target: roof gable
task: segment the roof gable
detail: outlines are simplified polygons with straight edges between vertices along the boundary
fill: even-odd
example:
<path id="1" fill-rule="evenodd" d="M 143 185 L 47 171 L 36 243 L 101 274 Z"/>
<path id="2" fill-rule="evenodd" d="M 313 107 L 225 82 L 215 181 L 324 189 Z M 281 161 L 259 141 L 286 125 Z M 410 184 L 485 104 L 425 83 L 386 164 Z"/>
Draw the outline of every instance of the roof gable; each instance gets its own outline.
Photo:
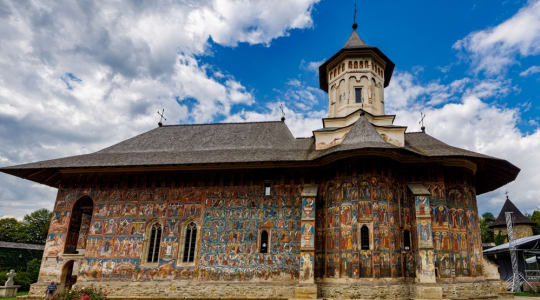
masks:
<path id="1" fill-rule="evenodd" d="M 511 212 L 512 216 L 513 224 L 534 224 L 530 219 L 523 215 L 519 209 L 514 205 L 512 201 L 507 197 L 505 202 L 498 216 L 494 222 L 490 225 L 491 229 L 493 227 L 506 226 L 506 217 L 505 212 Z"/>
<path id="2" fill-rule="evenodd" d="M 380 147 L 387 148 L 388 143 L 386 143 L 376 130 L 373 125 L 369 122 L 365 115 L 361 115 L 355 123 L 347 134 L 341 145 L 355 145 L 364 147 L 369 145 L 370 146 L 376 146 Z"/>

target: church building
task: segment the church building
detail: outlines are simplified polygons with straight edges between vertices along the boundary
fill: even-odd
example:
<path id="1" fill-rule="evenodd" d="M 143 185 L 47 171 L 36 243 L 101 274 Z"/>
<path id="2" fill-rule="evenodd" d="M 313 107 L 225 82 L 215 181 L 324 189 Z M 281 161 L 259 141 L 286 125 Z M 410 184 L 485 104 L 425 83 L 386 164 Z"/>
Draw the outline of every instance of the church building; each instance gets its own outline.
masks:
<path id="1" fill-rule="evenodd" d="M 482 255 L 477 196 L 496 189 L 514 180 L 519 172 L 518 168 L 505 160 L 451 146 L 424 132 L 407 132 L 407 127 L 394 124 L 395 115 L 385 115 L 385 89 L 392 78 L 394 63 L 377 47 L 366 45 L 354 27 L 345 46 L 319 67 L 320 88 L 328 93 L 328 117 L 322 119 L 322 127 L 307 138 L 295 138 L 284 121 L 179 125 L 164 125 L 94 153 L 1 168 L 0 171 L 58 189 L 38 282 L 32 285 L 29 298 L 41 298 L 49 281 L 61 282 L 61 288 L 93 286 L 107 291 L 115 299 L 143 297 L 155 299 L 170 297 L 187 298 L 316 298 L 465 299 L 506 297 L 505 286 Z"/>

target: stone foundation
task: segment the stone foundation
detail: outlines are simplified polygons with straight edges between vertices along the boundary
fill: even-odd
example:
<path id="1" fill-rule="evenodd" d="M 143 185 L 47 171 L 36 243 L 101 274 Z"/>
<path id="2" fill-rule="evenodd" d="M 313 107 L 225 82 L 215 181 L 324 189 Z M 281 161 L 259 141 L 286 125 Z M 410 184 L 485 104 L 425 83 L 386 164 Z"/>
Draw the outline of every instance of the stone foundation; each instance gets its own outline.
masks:
<path id="1" fill-rule="evenodd" d="M 287 282 L 259 282 L 255 283 L 237 282 L 204 282 L 182 281 L 157 281 L 147 282 L 113 281 L 89 282 L 77 283 L 74 288 L 81 288 L 87 286 L 94 286 L 107 291 L 108 299 L 252 299 L 289 299 L 293 298 L 356 299 L 392 299 L 396 300 L 423 299 L 512 299 L 514 294 L 506 292 L 504 282 L 500 280 L 481 280 L 468 282 L 442 282 L 427 285 L 410 282 L 387 282 L 379 281 L 366 283 L 362 282 L 335 283 L 319 282 L 313 285 L 302 285 L 295 281 Z M 41 299 L 47 285 L 34 284 L 31 288 L 30 296 L 25 299 Z"/>
<path id="2" fill-rule="evenodd" d="M 138 297 L 167 298 L 175 297 L 189 299 L 215 299 L 219 298 L 252 299 L 260 298 L 271 299 L 285 299 L 294 298 L 295 289 L 298 282 L 260 283 L 230 282 L 225 283 L 219 282 L 169 281 L 137 282 L 107 281 L 96 283 L 89 282 L 85 283 L 77 283 L 74 288 L 79 288 L 93 285 L 107 291 L 108 299 L 129 299 L 134 296 Z"/>

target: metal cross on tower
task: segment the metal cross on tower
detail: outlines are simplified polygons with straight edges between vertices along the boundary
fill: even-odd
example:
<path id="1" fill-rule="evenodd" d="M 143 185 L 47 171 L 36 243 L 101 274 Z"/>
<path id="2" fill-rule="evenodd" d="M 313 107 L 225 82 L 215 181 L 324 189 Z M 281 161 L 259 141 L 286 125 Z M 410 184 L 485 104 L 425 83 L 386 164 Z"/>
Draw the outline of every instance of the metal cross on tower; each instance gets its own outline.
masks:
<path id="1" fill-rule="evenodd" d="M 165 119 L 165 121 L 167 120 L 164 115 L 164 107 L 161 112 L 158 109 L 157 113 L 160 117 L 160 121 L 158 122 L 158 126 L 161 127 L 163 126 L 163 122 Z"/>
<path id="2" fill-rule="evenodd" d="M 285 121 L 285 117 L 284 108 L 282 103 L 281 102 L 279 107 L 281 111 L 282 117 L 281 116 L 281 121 Z"/>
<path id="3" fill-rule="evenodd" d="M 426 115 L 422 112 L 421 113 L 421 118 L 419 122 L 419 123 L 421 126 L 422 133 L 423 132 L 425 132 L 424 119 Z"/>
<path id="4" fill-rule="evenodd" d="M 358 26 L 356 22 L 357 4 L 356 6 L 356 0 L 355 0 L 354 7 L 353 23 L 352 27 L 354 31 L 355 30 Z"/>

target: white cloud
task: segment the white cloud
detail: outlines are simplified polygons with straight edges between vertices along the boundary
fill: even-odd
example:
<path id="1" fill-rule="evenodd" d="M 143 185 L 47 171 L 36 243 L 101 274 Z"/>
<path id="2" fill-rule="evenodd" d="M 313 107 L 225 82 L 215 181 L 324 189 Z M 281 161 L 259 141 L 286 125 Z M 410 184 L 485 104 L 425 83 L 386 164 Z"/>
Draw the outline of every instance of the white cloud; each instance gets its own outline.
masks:
<path id="1" fill-rule="evenodd" d="M 307 62 L 303 60 L 302 59 L 301 66 L 301 67 L 316 74 L 318 74 L 319 68 L 326 60 L 327 59 L 321 59 L 323 60 Z"/>
<path id="2" fill-rule="evenodd" d="M 540 66 L 532 66 L 528 68 L 520 73 L 519 75 L 523 77 L 538 73 L 540 72 Z"/>
<path id="3" fill-rule="evenodd" d="M 525 56 L 535 55 L 540 53 L 540 1 L 534 0 L 517 12 L 514 16 L 502 23 L 492 28 L 478 31 L 471 33 L 464 38 L 456 42 L 453 47 L 458 50 L 463 50 L 465 55 L 469 55 L 475 72 L 483 71 L 490 75 L 498 74 L 510 65 L 517 63 L 516 56 L 520 55 Z"/>
<path id="4" fill-rule="evenodd" d="M 505 96 L 508 92 L 508 82 L 488 80 L 481 81 L 469 79 L 459 81 L 455 81 L 448 85 L 444 85 L 450 93 L 450 97 L 458 100 L 442 105 L 434 105 L 424 99 L 430 97 L 431 93 L 440 94 L 440 89 L 431 89 L 432 83 L 423 84 L 416 82 L 414 77 L 410 73 L 396 72 L 397 79 L 386 90 L 387 95 L 385 103 L 390 104 L 395 100 L 390 95 L 403 95 L 396 99 L 400 104 L 396 106 L 391 105 L 387 113 L 396 113 L 396 124 L 409 126 L 408 131 L 419 131 L 420 110 L 426 113 L 425 123 L 427 133 L 451 145 L 505 159 L 522 169 L 515 181 L 495 191 L 479 196 L 479 211 L 490 211 L 497 214 L 505 199 L 504 192 L 508 190 L 512 199 L 523 211 L 530 211 L 537 207 L 540 200 L 540 188 L 537 183 L 540 182 L 540 175 L 537 171 L 540 167 L 540 128 L 538 127 L 529 134 L 523 134 L 517 126 L 521 112 L 516 108 L 505 108 L 486 102 L 488 98 Z M 458 89 L 451 89 L 452 84 L 462 86 Z"/>
<path id="5" fill-rule="evenodd" d="M 327 95 L 324 91 L 307 85 L 303 82 L 297 79 L 292 79 L 288 81 L 288 85 L 285 90 L 280 92 L 279 97 L 256 111 L 250 110 L 243 110 L 226 118 L 225 122 L 263 121 L 280 120 L 282 113 L 280 107 L 283 104 L 283 109 L 286 119 L 286 123 L 292 132 L 297 137 L 307 137 L 312 136 L 312 130 L 323 127 L 321 119 L 327 115 L 327 110 L 313 110 L 313 107 L 326 107 Z"/>
<path id="6" fill-rule="evenodd" d="M 291 30 L 312 27 L 311 11 L 317 0 L 266 1 L 262 0 L 212 0 L 190 1 L 179 2 L 111 1 L 0 2 L 0 145 L 0 162 L 2 166 L 91 152 L 145 131 L 155 126 L 158 119 L 156 111 L 163 106 L 169 123 L 188 122 L 207 122 L 229 115 L 234 106 L 246 107 L 255 103 L 252 93 L 231 75 L 199 62 L 197 56 L 211 54 L 209 39 L 221 45 L 232 46 L 242 43 L 269 45 L 273 39 L 288 35 Z M 37 190 L 31 183 L 0 174 L 0 206 L 9 206 L 9 214 L 20 215 L 44 204 L 43 199 L 52 204 L 55 198 L 49 190 Z"/>

